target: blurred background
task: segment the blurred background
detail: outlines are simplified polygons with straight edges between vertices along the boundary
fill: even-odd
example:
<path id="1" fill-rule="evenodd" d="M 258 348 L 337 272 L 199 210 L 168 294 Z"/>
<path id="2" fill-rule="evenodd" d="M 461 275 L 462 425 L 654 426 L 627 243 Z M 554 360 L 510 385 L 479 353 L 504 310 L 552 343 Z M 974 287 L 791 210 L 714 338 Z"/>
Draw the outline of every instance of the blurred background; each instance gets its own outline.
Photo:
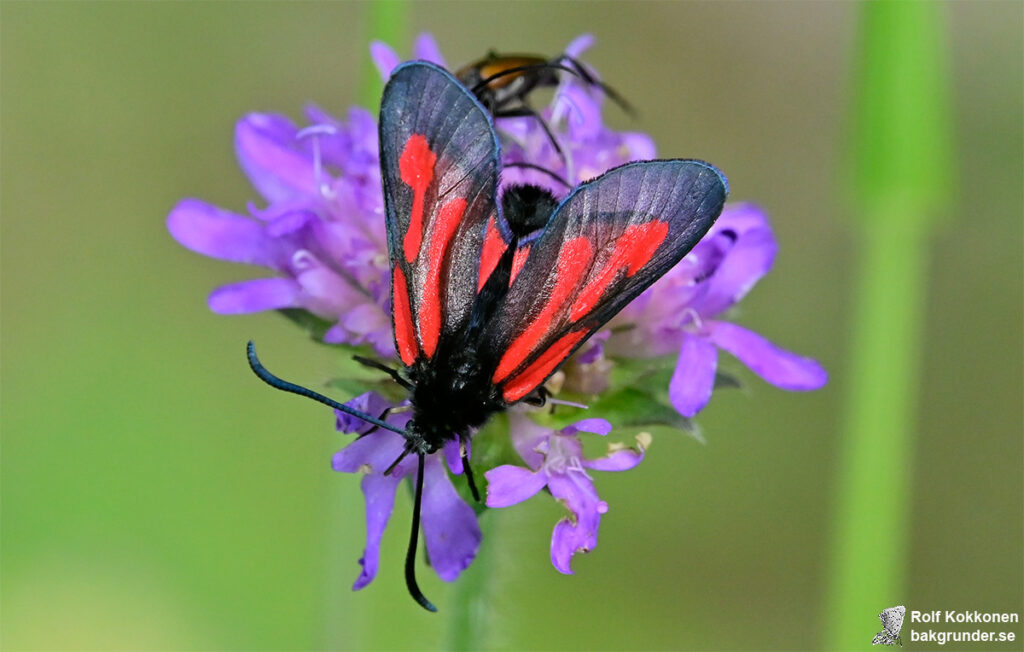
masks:
<path id="1" fill-rule="evenodd" d="M 330 471 L 330 456 L 345 443 L 327 411 L 271 391 L 253 378 L 243 359 L 244 342 L 254 337 L 278 374 L 314 387 L 330 376 L 336 361 L 276 314 L 223 318 L 206 310 L 206 294 L 217 285 L 252 277 L 252 270 L 191 254 L 166 234 L 165 214 L 187 195 L 241 212 L 257 196 L 238 169 L 232 147 L 234 121 L 249 111 L 281 112 L 296 118 L 310 100 L 341 116 L 367 83 L 370 4 L 361 3 L 4 3 L 0 8 L 2 219 L 2 605 L 0 643 L 6 649 L 432 649 L 449 642 L 451 588 L 423 569 L 420 581 L 442 614 L 427 614 L 408 598 L 401 575 L 411 502 L 400 495 L 374 584 L 353 594 L 363 543 L 363 503 L 356 478 Z M 859 256 L 858 209 L 847 193 L 860 7 L 852 3 L 410 3 L 405 25 L 410 41 L 391 44 L 408 56 L 415 33 L 431 31 L 453 67 L 494 49 L 556 54 L 581 32 L 594 33 L 598 44 L 583 57 L 641 111 L 636 122 L 609 105 L 607 122 L 652 134 L 662 155 L 706 158 L 728 172 L 734 200 L 755 200 L 769 211 L 781 248 L 774 270 L 743 303 L 738 322 L 824 364 L 832 376 L 826 389 L 807 394 L 779 392 L 736 365 L 748 391 L 718 392 L 699 420 L 708 443 L 657 430 L 647 460 L 633 473 L 603 475 L 597 486 L 610 505 L 595 552 L 574 559 L 575 577 L 557 574 L 548 560 L 549 532 L 561 513 L 553 501 L 539 499 L 488 516 L 486 554 L 495 566 L 486 644 L 497 649 L 816 649 L 830 646 L 829 571 L 849 377 Z M 928 240 L 912 453 L 896 472 L 908 496 L 906 561 L 900 594 L 859 615 L 869 642 L 883 607 L 1021 612 L 1024 608 L 1022 354 L 1022 78 L 1024 10 L 1018 2 L 944 4 L 940 68 L 947 74 L 953 181 Z"/>

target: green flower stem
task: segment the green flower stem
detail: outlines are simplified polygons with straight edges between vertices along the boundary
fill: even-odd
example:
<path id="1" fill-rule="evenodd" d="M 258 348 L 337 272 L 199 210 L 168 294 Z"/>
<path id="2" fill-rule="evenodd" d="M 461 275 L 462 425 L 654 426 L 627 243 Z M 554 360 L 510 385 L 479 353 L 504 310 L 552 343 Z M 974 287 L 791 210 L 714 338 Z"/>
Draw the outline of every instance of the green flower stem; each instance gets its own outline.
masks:
<path id="1" fill-rule="evenodd" d="M 872 626 L 879 624 L 874 616 L 884 608 L 904 603 L 904 566 L 907 544 L 907 523 L 913 442 L 914 400 L 918 383 L 919 337 L 925 286 L 925 252 L 919 233 L 912 229 L 893 234 L 870 229 L 863 237 L 864 257 L 859 281 L 852 363 L 839 481 L 839 503 L 836 515 L 829 622 L 827 649 L 843 650 L 870 647 Z"/>
<path id="2" fill-rule="evenodd" d="M 463 572 L 453 586 L 450 600 L 447 606 L 449 620 L 446 645 L 446 649 L 457 652 L 487 650 L 487 635 L 493 628 L 491 616 L 493 577 L 496 564 L 495 554 L 496 520 L 495 515 L 484 513 L 479 519 L 484 535 L 477 557 L 467 570 Z"/>
<path id="3" fill-rule="evenodd" d="M 940 4 L 919 2 L 874 2 L 861 5 L 863 13 L 853 148 L 856 200 L 862 256 L 855 288 L 852 345 L 832 547 L 825 648 L 839 650 L 868 649 L 880 624 L 875 616 L 884 608 L 906 603 L 906 569 L 916 401 L 927 282 L 927 237 L 949 192 L 949 138 L 942 52 L 943 23 Z"/>
<path id="4" fill-rule="evenodd" d="M 409 43 L 407 26 L 408 6 L 406 0 L 376 0 L 368 4 L 367 27 L 367 43 L 374 41 L 381 41 L 400 51 L 407 51 Z M 360 102 L 375 114 L 380 102 L 383 86 L 380 76 L 371 59 L 366 56 L 360 91 Z"/>

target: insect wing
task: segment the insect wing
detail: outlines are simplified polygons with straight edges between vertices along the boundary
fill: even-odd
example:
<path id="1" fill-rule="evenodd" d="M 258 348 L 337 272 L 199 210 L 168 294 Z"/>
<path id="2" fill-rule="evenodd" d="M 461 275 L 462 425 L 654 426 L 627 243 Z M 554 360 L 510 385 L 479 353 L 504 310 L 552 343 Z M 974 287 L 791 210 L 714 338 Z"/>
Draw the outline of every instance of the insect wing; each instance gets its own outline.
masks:
<path id="1" fill-rule="evenodd" d="M 469 317 L 477 288 L 477 277 L 486 221 L 498 212 L 496 198 L 500 148 L 489 114 L 471 93 L 442 68 L 426 62 L 412 62 L 398 66 L 384 89 L 379 124 L 381 163 L 392 279 L 392 304 L 396 347 L 405 365 L 432 358 L 444 337 L 460 331 Z"/>
<path id="2" fill-rule="evenodd" d="M 728 190 L 724 176 L 710 164 L 688 160 L 668 160 L 631 163 L 614 169 L 574 190 L 556 209 L 503 300 L 485 334 L 482 350 L 494 355 L 492 382 L 499 385 L 504 401 L 517 402 L 545 381 L 579 345 L 675 264 L 701 239 L 721 212 Z"/>

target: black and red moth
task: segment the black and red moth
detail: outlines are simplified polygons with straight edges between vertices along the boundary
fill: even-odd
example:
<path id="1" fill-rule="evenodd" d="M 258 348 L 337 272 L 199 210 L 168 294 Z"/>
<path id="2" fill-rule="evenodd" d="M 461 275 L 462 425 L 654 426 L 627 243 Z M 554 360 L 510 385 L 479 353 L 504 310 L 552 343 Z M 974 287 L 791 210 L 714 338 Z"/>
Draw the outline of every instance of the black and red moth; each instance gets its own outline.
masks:
<path id="1" fill-rule="evenodd" d="M 265 381 L 278 388 L 304 395 L 404 436 L 405 452 L 419 456 L 412 530 L 406 562 L 406 579 L 410 593 L 424 608 L 436 610 L 417 587 L 414 570 L 425 457 L 455 439 L 465 443 L 493 414 L 521 401 L 542 398 L 540 388 L 559 366 L 606 322 L 680 260 L 709 229 L 721 211 L 728 191 L 725 177 L 714 167 L 698 160 L 659 160 L 628 163 L 576 187 L 561 201 L 539 186 L 512 186 L 499 195 L 500 145 L 490 114 L 475 96 L 444 69 L 420 60 L 398 66 L 384 89 L 379 122 L 380 152 L 392 281 L 393 336 L 405 373 L 388 370 L 409 392 L 413 415 L 404 430 L 307 389 L 279 379 L 261 366 L 250 341 L 248 351 L 251 368 Z"/>

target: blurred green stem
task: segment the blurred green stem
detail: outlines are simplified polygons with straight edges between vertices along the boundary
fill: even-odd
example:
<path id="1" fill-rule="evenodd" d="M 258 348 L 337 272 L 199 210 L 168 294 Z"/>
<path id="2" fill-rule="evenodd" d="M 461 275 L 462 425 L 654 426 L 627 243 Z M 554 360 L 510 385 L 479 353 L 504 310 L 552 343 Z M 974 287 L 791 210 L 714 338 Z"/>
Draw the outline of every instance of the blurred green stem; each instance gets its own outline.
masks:
<path id="1" fill-rule="evenodd" d="M 449 619 L 446 649 L 458 652 L 482 650 L 486 648 L 487 634 L 491 628 L 493 570 L 496 563 L 494 545 L 497 526 L 494 514 L 480 514 L 479 521 L 484 535 L 478 555 L 472 564 L 459 578 L 454 585 L 452 598 L 448 607 Z"/>
<path id="2" fill-rule="evenodd" d="M 917 229 L 886 231 L 868 229 L 862 236 L 863 254 L 854 310 L 856 316 L 845 434 L 842 452 L 833 563 L 827 649 L 841 650 L 871 646 L 871 627 L 880 623 L 873 617 L 884 608 L 904 603 L 904 564 L 907 546 L 907 523 L 913 442 L 914 402 L 918 382 L 919 338 L 925 291 L 925 247 Z"/>
<path id="3" fill-rule="evenodd" d="M 926 242 L 935 217 L 949 193 L 949 138 L 942 43 L 943 23 L 939 4 L 919 2 L 874 2 L 862 4 L 861 44 L 852 154 L 862 256 L 855 288 L 849 381 L 837 493 L 828 601 L 826 650 L 870 649 L 872 636 L 881 627 L 876 615 L 884 608 L 907 602 L 905 590 L 916 401 L 927 282 Z"/>
<path id="4" fill-rule="evenodd" d="M 382 41 L 401 52 L 406 50 L 408 44 L 407 25 L 407 4 L 405 0 L 376 0 L 368 4 L 367 27 L 368 37 L 367 41 Z M 380 101 L 383 85 L 378 72 L 368 55 L 365 60 L 360 91 L 360 102 L 375 113 Z"/>

